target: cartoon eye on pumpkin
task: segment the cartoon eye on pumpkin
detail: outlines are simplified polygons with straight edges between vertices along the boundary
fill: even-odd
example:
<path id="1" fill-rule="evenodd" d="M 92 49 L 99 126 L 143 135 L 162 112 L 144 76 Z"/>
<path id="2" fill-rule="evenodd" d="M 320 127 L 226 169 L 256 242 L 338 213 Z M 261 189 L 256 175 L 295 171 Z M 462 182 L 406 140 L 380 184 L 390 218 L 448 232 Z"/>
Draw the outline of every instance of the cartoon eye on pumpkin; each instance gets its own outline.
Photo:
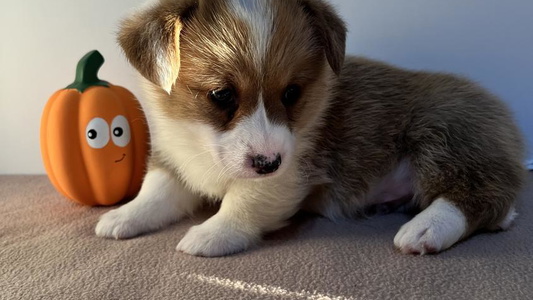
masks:
<path id="1" fill-rule="evenodd" d="M 87 142 L 91 148 L 98 149 L 104 148 L 108 143 L 110 138 L 109 133 L 109 126 L 107 122 L 103 119 L 98 117 L 91 120 L 88 124 L 86 128 L 86 138 Z"/>
<path id="2" fill-rule="evenodd" d="M 112 139 L 115 145 L 120 147 L 124 147 L 128 145 L 130 141 L 131 136 L 130 127 L 128 122 L 126 118 L 122 115 L 118 115 L 113 119 L 111 127 L 112 133 Z"/>

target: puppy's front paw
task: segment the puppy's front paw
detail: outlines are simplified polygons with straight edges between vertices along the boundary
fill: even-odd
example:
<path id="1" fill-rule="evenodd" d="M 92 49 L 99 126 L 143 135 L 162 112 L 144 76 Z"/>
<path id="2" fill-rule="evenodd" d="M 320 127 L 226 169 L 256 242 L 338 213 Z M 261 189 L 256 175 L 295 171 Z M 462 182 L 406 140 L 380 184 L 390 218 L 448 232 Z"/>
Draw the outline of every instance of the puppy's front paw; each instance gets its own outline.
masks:
<path id="1" fill-rule="evenodd" d="M 450 247 L 458 241 L 466 231 L 466 219 L 461 211 L 445 199 L 441 198 L 432 203 L 428 208 L 416 216 L 412 220 L 401 227 L 394 239 L 394 244 L 403 254 L 420 254 L 437 253 Z"/>
<path id="2" fill-rule="evenodd" d="M 234 227 L 217 220 L 215 216 L 202 224 L 192 227 L 178 244 L 176 249 L 191 255 L 211 257 L 222 256 L 242 251 L 249 247 L 253 243 L 257 237 L 243 231 L 238 230 Z"/>
<path id="3" fill-rule="evenodd" d="M 96 235 L 100 237 L 120 239 L 124 239 L 133 237 L 143 232 L 142 228 L 139 227 L 139 223 L 135 221 L 128 211 L 123 208 L 119 208 L 110 211 L 102 215 L 95 229 Z"/>

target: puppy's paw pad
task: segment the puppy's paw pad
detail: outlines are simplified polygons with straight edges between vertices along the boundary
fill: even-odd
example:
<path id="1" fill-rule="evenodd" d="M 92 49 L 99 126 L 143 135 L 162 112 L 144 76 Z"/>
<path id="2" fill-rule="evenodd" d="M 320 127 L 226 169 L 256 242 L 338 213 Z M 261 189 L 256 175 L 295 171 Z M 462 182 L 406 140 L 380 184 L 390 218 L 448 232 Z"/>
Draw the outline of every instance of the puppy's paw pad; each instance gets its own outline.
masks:
<path id="1" fill-rule="evenodd" d="M 250 244 L 252 240 L 242 233 L 230 228 L 215 224 L 216 223 L 209 220 L 200 225 L 191 227 L 187 233 L 177 245 L 176 250 L 192 255 L 199 256 L 214 257 L 227 255 L 245 250 Z"/>
<path id="2" fill-rule="evenodd" d="M 133 218 L 121 209 L 116 209 L 108 212 L 101 216 L 99 221 L 96 226 L 95 231 L 96 235 L 100 237 L 119 239 L 124 239 L 137 236 L 140 232 L 137 225 Z"/>

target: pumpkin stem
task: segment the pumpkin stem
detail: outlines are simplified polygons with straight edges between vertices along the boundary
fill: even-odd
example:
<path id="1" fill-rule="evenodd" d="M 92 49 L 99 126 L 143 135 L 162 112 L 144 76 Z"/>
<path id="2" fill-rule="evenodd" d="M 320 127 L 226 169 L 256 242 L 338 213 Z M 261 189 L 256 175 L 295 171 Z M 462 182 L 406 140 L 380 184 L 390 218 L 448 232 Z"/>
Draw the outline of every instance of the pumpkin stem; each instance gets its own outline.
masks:
<path id="1" fill-rule="evenodd" d="M 76 77 L 74 82 L 66 87 L 66 89 L 77 89 L 81 94 L 88 88 L 92 86 L 100 86 L 109 87 L 109 83 L 105 81 L 100 80 L 97 75 L 100 68 L 104 62 L 104 57 L 96 50 L 91 51 L 81 58 L 77 65 L 76 72 Z"/>

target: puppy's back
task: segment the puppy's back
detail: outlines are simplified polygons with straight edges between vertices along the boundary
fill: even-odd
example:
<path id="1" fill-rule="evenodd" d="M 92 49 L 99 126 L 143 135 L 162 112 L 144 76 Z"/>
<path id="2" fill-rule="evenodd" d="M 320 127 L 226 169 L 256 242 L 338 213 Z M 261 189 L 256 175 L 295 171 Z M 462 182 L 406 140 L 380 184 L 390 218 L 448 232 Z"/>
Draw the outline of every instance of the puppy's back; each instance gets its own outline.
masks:
<path id="1" fill-rule="evenodd" d="M 365 195 L 375 182 L 398 167 L 402 160 L 407 160 L 416 171 L 413 179 L 416 198 L 424 208 L 442 191 L 455 189 L 456 182 L 450 182 L 444 174 L 451 174 L 462 179 L 463 185 L 484 185 L 488 198 L 501 198 L 489 191 L 513 190 L 518 191 L 523 179 L 524 170 L 522 166 L 524 147 L 518 130 L 507 107 L 496 97 L 469 80 L 448 74 L 405 70 L 379 62 L 358 57 L 348 57 L 334 90 L 334 96 L 325 117 L 326 122 L 317 140 L 316 152 L 311 156 L 317 170 L 327 170 L 321 175 L 331 188 L 322 189 L 326 198 L 332 198 L 334 202 L 342 204 L 338 211 L 350 213 L 364 205 Z M 426 180 L 419 180 L 422 176 L 432 181 L 431 186 L 425 184 Z M 506 201 L 510 203 L 515 198 L 511 196 Z"/>

